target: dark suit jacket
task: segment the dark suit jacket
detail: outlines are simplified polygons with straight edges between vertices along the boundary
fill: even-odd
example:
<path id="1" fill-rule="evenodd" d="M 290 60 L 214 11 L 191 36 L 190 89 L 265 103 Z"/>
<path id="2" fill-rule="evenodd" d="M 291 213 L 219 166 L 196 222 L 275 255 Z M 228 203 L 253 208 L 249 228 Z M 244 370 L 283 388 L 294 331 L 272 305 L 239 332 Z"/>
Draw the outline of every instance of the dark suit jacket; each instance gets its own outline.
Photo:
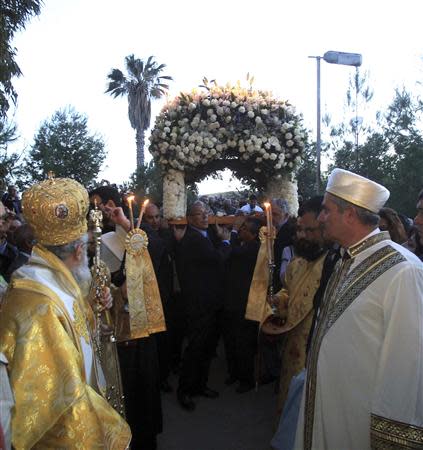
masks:
<path id="1" fill-rule="evenodd" d="M 230 251 L 230 245 L 223 243 L 214 244 L 210 239 L 205 237 L 189 225 L 183 238 L 176 247 L 176 265 L 182 293 L 187 308 L 186 312 L 190 315 L 199 315 L 221 308 L 223 301 L 224 265 Z"/>

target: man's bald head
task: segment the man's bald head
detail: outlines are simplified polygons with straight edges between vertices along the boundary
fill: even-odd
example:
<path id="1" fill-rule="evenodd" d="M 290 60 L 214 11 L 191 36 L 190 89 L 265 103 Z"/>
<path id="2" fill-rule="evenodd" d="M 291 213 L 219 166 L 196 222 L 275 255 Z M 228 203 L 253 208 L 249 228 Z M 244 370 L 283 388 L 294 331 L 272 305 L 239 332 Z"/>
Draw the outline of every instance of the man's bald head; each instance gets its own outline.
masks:
<path id="1" fill-rule="evenodd" d="M 143 218 L 143 222 L 144 221 L 149 225 L 157 232 L 160 228 L 161 221 L 160 212 L 159 208 L 153 203 L 149 203 L 146 207 Z"/>

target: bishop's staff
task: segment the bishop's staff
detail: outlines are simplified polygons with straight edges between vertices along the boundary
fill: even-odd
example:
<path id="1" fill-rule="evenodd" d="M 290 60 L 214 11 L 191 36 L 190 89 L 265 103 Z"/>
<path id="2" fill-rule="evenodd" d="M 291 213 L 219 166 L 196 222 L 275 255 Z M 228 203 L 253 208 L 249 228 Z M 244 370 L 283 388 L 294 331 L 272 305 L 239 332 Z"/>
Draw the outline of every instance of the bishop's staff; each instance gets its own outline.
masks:
<path id="1" fill-rule="evenodd" d="M 112 319 L 109 310 L 105 309 L 99 300 L 102 296 L 103 290 L 110 285 L 110 274 L 107 267 L 100 257 L 102 228 L 102 214 L 95 203 L 95 209 L 90 211 L 90 221 L 92 228 L 92 232 L 95 242 L 95 252 L 92 269 L 92 292 L 94 292 L 94 309 L 96 314 L 95 333 L 94 339 L 96 348 L 106 383 L 106 391 L 104 394 L 110 405 L 125 418 L 125 412 L 123 390 L 115 337 L 113 333 L 114 327 Z"/>

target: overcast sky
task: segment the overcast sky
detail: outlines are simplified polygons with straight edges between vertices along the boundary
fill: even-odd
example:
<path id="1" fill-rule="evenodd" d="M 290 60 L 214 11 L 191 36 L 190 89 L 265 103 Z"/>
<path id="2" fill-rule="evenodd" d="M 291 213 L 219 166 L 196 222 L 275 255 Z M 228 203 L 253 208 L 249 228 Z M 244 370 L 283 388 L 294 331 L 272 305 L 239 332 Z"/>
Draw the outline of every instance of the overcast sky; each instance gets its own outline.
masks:
<path id="1" fill-rule="evenodd" d="M 174 77 L 169 96 L 197 87 L 204 75 L 223 84 L 245 79 L 247 72 L 255 76 L 255 87 L 272 91 L 276 97 L 290 100 L 302 114 L 314 140 L 316 113 L 316 62 L 308 55 L 321 55 L 328 50 L 361 53 L 363 57 L 362 71 L 369 71 L 371 84 L 375 92 L 373 104 L 374 109 L 387 107 L 396 87 L 405 85 L 416 92 L 422 89 L 415 82 L 423 79 L 421 58 L 423 54 L 422 0 L 385 1 L 297 0 L 288 2 L 281 0 L 242 1 L 238 0 L 215 0 L 211 2 L 175 0 L 148 1 L 132 0 L 45 0 L 40 16 L 32 20 L 14 42 L 18 52 L 18 62 L 24 75 L 14 82 L 20 99 L 13 115 L 21 136 L 19 148 L 30 145 L 41 123 L 58 109 L 71 105 L 88 116 L 90 129 L 104 136 L 108 156 L 101 177 L 116 182 L 126 181 L 135 169 L 135 132 L 128 123 L 126 98 L 116 99 L 104 94 L 110 68 L 124 69 L 124 57 L 132 53 L 141 59 L 153 54 L 159 63 L 168 64 L 165 73 Z M 321 82 L 322 114 L 329 113 L 336 119 L 342 120 L 348 80 L 355 68 L 322 63 Z M 228 190 L 233 186 L 222 187 L 222 183 L 204 182 L 200 187 L 200 193 Z M 163 103 L 155 102 L 152 124 Z"/>

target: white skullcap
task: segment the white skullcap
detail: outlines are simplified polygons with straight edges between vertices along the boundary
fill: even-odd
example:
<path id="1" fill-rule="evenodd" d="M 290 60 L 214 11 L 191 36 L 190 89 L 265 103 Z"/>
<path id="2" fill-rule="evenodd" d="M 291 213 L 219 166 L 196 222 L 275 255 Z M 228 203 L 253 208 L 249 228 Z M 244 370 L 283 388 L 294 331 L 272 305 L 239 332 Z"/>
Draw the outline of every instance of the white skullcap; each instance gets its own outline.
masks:
<path id="1" fill-rule="evenodd" d="M 383 186 L 359 175 L 342 169 L 336 168 L 331 173 L 327 183 L 326 192 L 330 193 L 355 205 L 359 206 L 377 214 L 384 205 L 390 196 L 390 192 Z"/>

